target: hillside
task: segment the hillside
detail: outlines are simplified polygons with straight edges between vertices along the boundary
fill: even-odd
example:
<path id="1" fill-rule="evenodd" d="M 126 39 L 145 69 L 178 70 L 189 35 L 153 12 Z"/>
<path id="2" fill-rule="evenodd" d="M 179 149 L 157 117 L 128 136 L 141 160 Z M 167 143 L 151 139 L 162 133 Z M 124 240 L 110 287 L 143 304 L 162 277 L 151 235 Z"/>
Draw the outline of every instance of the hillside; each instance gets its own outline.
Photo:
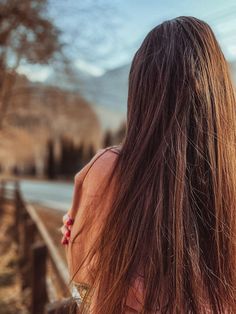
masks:
<path id="1" fill-rule="evenodd" d="M 46 152 L 46 143 L 47 139 L 52 138 L 56 144 L 56 150 L 58 154 L 60 149 L 58 145 L 60 137 L 65 136 L 73 139 L 74 143 L 78 144 L 82 142 L 88 146 L 92 145 L 96 148 L 100 145 L 101 137 L 101 130 L 99 122 L 95 113 L 89 104 L 78 93 L 66 91 L 56 87 L 45 86 L 42 84 L 29 82 L 24 76 L 18 76 L 11 98 L 11 105 L 7 113 L 3 128 L 0 132 L 0 163 L 3 168 L 7 170 L 11 168 L 16 164 L 24 168 L 29 162 L 34 162 L 39 172 L 42 170 Z"/>
<path id="2" fill-rule="evenodd" d="M 57 86 L 62 85 L 73 90 L 78 90 L 84 98 L 90 102 L 98 116 L 103 128 L 109 128 L 113 130 L 117 129 L 120 126 L 121 122 L 125 120 L 127 103 L 128 87 L 128 77 L 130 68 L 130 64 L 125 64 L 125 65 L 112 69 L 108 70 L 102 75 L 96 77 L 83 72 L 82 70 L 78 71 L 76 69 L 74 74 L 78 80 L 69 86 L 65 80 L 57 81 L 55 76 L 51 76 L 47 82 Z M 236 81 L 236 62 L 231 62 L 230 66 L 235 83 Z"/>
<path id="3" fill-rule="evenodd" d="M 125 64 L 125 65 L 112 69 L 108 70 L 102 75 L 96 77 L 82 71 L 74 69 L 74 76 L 78 79 L 71 83 L 69 85 L 65 78 L 58 82 L 55 75 L 52 75 L 47 81 L 47 83 L 57 86 L 66 86 L 66 88 L 79 91 L 84 98 L 90 102 L 94 110 L 97 114 L 103 129 L 109 129 L 116 130 L 125 119 L 126 117 L 126 112 L 128 88 L 128 77 L 130 64 Z"/>
<path id="4" fill-rule="evenodd" d="M 105 128 L 117 129 L 121 123 L 125 120 L 126 112 L 128 89 L 128 79 L 129 69 L 130 65 L 128 64 L 107 71 L 101 76 L 83 80 L 80 86 L 80 90 L 83 96 L 89 101 L 93 104 L 97 104 L 94 108 L 100 119 L 102 124 Z"/>
<path id="5" fill-rule="evenodd" d="M 232 74 L 233 79 L 235 84 L 236 84 L 236 61 L 230 63 L 230 67 Z"/>
<path id="6" fill-rule="evenodd" d="M 105 128 L 116 129 L 125 118 L 127 102 L 128 88 L 128 77 L 130 68 L 130 64 L 125 64 L 125 65 L 106 71 L 103 75 L 96 77 L 83 73 L 83 71 L 79 71 L 77 74 L 78 78 L 78 82 L 70 87 L 75 90 L 79 90 L 82 95 L 86 99 L 91 103 L 99 118 L 104 129 Z M 235 83 L 236 81 L 236 62 L 231 62 L 230 66 Z M 54 84 L 56 84 L 55 78 L 51 77 L 50 81 Z"/>

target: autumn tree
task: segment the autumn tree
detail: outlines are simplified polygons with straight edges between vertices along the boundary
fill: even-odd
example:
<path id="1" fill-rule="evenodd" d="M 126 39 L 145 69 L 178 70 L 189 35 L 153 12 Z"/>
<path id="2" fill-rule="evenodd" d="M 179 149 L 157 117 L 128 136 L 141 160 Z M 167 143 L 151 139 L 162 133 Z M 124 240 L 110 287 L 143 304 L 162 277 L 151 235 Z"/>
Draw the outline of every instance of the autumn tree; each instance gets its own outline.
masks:
<path id="1" fill-rule="evenodd" d="M 0 3 L 0 128 L 2 127 L 2 123 L 8 107 L 10 103 L 11 94 L 13 89 L 16 78 L 16 71 L 20 64 L 21 60 L 31 64 L 47 64 L 62 52 L 62 45 L 60 42 L 60 32 L 47 16 L 46 12 L 47 8 L 47 0 L 1 0 Z"/>

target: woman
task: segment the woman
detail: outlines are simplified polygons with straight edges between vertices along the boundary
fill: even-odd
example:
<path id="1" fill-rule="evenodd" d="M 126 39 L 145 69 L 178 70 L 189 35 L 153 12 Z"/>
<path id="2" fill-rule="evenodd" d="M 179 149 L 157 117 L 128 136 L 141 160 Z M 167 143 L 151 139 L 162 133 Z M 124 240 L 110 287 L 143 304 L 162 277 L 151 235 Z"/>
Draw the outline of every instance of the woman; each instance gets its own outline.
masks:
<path id="1" fill-rule="evenodd" d="M 73 282 L 88 288 L 78 313 L 96 313 L 109 314 L 118 313 L 236 313 L 236 254 L 235 250 L 236 194 L 236 131 L 235 96 L 226 61 L 211 29 L 204 21 L 191 17 L 179 17 L 162 23 L 149 32 L 134 57 L 130 70 L 128 100 L 127 133 L 121 146 L 100 151 L 75 177 L 74 200 L 63 230 L 69 267 Z"/>

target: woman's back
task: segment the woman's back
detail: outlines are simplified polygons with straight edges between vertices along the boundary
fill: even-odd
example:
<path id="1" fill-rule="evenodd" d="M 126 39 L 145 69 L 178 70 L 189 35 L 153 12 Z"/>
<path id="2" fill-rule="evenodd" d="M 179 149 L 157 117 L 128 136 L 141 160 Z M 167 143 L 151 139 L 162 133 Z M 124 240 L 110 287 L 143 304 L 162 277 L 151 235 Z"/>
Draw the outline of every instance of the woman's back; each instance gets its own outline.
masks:
<path id="1" fill-rule="evenodd" d="M 85 263 L 93 262 L 93 267 L 91 281 L 92 291 L 96 291 L 96 308 L 94 313 L 120 314 L 124 312 L 126 301 L 137 269 L 141 269 L 143 278 L 142 313 L 193 313 L 236 313 L 236 280 L 235 267 L 236 255 L 235 240 L 236 214 L 235 210 L 236 198 L 236 181 L 235 177 L 236 161 L 236 106 L 235 95 L 226 61 L 210 27 L 204 22 L 192 17 L 180 17 L 161 24 L 154 28 L 146 37 L 135 55 L 130 69 L 128 101 L 127 130 L 120 152 L 106 176 L 107 184 L 99 185 L 100 198 L 92 197 L 91 201 L 102 200 L 99 213 L 103 214 L 103 207 L 108 209 L 104 217 L 88 215 L 87 223 L 84 228 L 90 230 L 89 225 L 96 230 L 96 222 L 102 225 L 89 250 L 90 254 Z"/>

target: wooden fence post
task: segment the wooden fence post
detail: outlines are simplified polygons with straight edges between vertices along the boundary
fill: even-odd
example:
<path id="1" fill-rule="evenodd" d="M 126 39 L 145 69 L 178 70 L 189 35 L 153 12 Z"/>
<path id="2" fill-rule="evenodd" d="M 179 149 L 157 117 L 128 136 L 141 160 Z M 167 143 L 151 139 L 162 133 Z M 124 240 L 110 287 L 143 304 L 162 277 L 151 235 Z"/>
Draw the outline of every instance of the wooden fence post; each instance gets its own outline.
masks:
<path id="1" fill-rule="evenodd" d="M 36 227 L 34 223 L 31 219 L 27 217 L 24 223 L 23 234 L 23 241 L 21 249 L 21 263 L 22 283 L 22 289 L 24 289 L 31 286 L 31 268 L 32 267 L 31 262 L 31 247 L 34 242 L 35 235 L 36 231 Z"/>
<path id="2" fill-rule="evenodd" d="M 5 198 L 5 180 L 1 180 L 0 191 L 0 211 L 4 210 L 3 209 L 4 202 Z"/>
<path id="3" fill-rule="evenodd" d="M 19 212 L 19 225 L 18 229 L 19 235 L 19 260 L 20 268 L 23 268 L 26 258 L 24 255 L 25 251 L 26 253 L 26 248 L 28 245 L 27 239 L 29 239 L 27 233 L 26 226 L 26 222 L 28 218 L 29 220 L 29 216 L 25 208 L 25 206 L 21 198 L 20 193 L 19 194 L 18 200 Z M 29 243 L 32 244 L 32 243 L 33 242 Z"/>
<path id="4" fill-rule="evenodd" d="M 31 294 L 32 292 L 31 299 L 31 306 L 30 313 L 35 314 L 40 314 L 44 313 L 45 306 L 48 300 L 46 285 L 46 269 L 47 251 L 47 247 L 42 242 L 38 242 L 38 243 L 33 244 L 31 251 L 32 254 L 31 259 L 32 263 L 31 274 L 32 281 L 31 282 Z"/>
<path id="5" fill-rule="evenodd" d="M 14 194 L 5 192 L 12 192 L 12 189 L 6 190 L 7 186 L 6 185 L 7 181 L 3 180 L 0 180 L 0 215 L 6 200 L 10 200 L 12 201 L 15 226 L 14 235 L 15 240 L 18 245 L 17 248 L 19 259 L 19 268 L 21 275 L 21 286 L 22 290 L 26 288 L 29 289 L 30 295 L 30 299 L 27 292 L 26 297 L 27 295 L 26 303 L 29 304 L 29 310 L 31 314 L 76 314 L 77 305 L 72 297 L 67 299 L 48 304 L 50 295 L 47 291 L 47 285 L 49 280 L 47 280 L 48 260 L 48 253 L 59 285 L 63 286 L 63 291 L 68 288 L 67 283 L 69 276 L 67 269 L 54 244 L 46 227 L 34 207 L 29 204 L 25 203 L 20 190 L 19 181 L 15 180 L 15 185 Z M 40 242 L 35 243 L 36 238 L 42 238 Z M 62 293 L 58 293 L 57 297 L 61 297 Z M 63 293 L 65 297 L 69 295 L 67 293 Z M 55 296 L 52 300 L 56 300 Z M 48 274 L 50 275 L 50 270 Z"/>
<path id="6" fill-rule="evenodd" d="M 19 244 L 20 241 L 19 240 L 20 233 L 19 232 L 20 217 L 21 213 L 21 202 L 20 195 L 19 182 L 17 181 L 15 181 L 15 189 L 14 193 L 15 193 L 14 197 L 15 213 L 14 212 L 15 218 L 15 241 Z"/>

